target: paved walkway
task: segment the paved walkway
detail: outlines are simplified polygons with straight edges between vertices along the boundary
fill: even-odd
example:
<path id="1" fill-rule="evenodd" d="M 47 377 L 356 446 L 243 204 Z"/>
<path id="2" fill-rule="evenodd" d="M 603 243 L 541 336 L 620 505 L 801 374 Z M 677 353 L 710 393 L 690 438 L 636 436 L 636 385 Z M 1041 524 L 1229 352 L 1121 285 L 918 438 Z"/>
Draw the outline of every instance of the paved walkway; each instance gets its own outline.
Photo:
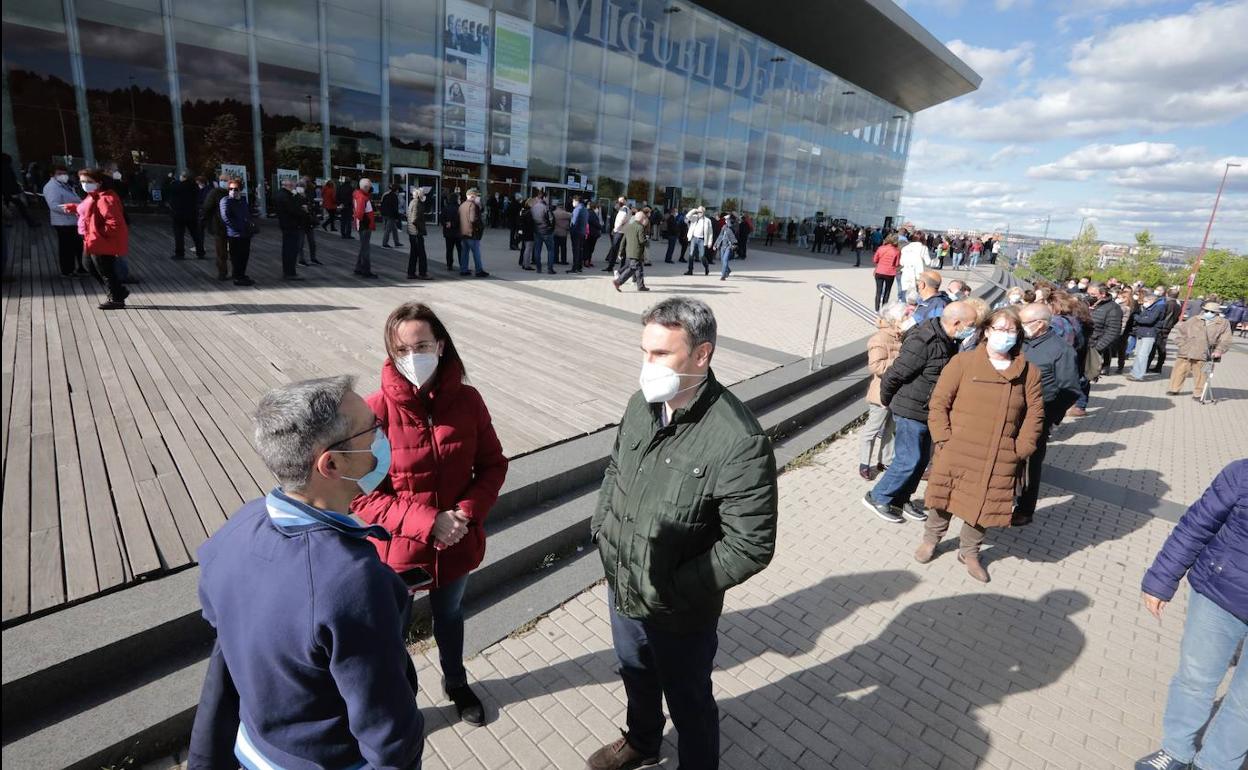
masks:
<path id="1" fill-rule="evenodd" d="M 1173 526 L 1171 522 L 1049 485 L 1044 490 L 1036 523 L 1024 529 L 991 531 L 984 557 L 993 581 L 985 587 L 968 579 L 948 541 L 929 566 L 911 559 L 921 528 L 882 524 L 858 502 L 868 485 L 856 477 L 856 434 L 849 435 L 781 477 L 781 531 L 775 560 L 767 570 L 727 595 L 714 687 L 721 711 L 724 767 L 733 770 L 807 768 L 1103 770 L 1125 767 L 1156 747 L 1168 681 L 1174 669 L 1188 595 L 1181 589 L 1160 625 L 1139 606 L 1139 579 Z M 626 708 L 610 641 L 603 585 L 598 585 L 467 663 L 491 712 L 489 725 L 474 730 L 450 722 L 454 709 L 440 697 L 435 648 L 416 653 L 429 732 L 426 767 L 432 769 L 581 768 L 584 756 L 617 736 Z M 1239 449 L 1248 409 L 1247 391 L 1224 390 L 1225 402 L 1203 408 L 1186 398 L 1167 400 L 1160 382 L 1122 384 L 1112 379 L 1098 388 L 1091 415 L 1062 429 L 1049 453 L 1055 464 L 1092 478 L 1101 491 L 1119 483 L 1164 490 L 1172 500 L 1190 503 Z M 1218 370 L 1223 383 L 1248 381 L 1248 344 L 1240 341 Z M 675 767 L 674 733 L 668 726 L 664 767 Z"/>

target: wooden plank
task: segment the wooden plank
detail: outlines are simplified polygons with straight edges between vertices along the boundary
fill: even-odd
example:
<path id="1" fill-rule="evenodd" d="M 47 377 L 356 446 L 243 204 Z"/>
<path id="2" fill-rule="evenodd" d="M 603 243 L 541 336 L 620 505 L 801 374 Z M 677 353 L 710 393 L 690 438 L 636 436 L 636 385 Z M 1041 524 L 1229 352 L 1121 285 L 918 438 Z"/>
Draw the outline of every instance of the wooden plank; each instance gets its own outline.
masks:
<path id="1" fill-rule="evenodd" d="M 0 572 L 2 576 L 0 594 L 0 618 L 6 621 L 29 613 L 30 521 L 31 399 L 31 306 L 29 294 L 24 292 L 17 300 L 18 306 L 15 328 L 15 348 L 13 378 L 12 406 L 7 415 L 8 430 L 5 457 L 5 472 L 0 530 Z"/>

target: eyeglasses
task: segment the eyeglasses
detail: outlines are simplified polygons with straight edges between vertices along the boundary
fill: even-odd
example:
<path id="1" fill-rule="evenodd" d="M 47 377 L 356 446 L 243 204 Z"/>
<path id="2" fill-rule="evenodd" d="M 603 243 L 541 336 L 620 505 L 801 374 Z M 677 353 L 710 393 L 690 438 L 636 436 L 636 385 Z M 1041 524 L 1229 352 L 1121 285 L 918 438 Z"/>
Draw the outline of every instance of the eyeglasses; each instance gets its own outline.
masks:
<path id="1" fill-rule="evenodd" d="M 424 354 L 436 352 L 438 344 L 436 340 L 434 341 L 423 341 L 411 346 L 402 346 L 396 347 L 395 354 L 402 355 L 410 353 L 415 353 Z"/>
<path id="2" fill-rule="evenodd" d="M 1003 326 L 997 325 L 991 326 L 991 331 L 1005 332 L 1007 333 L 1016 331 L 1015 327 L 1012 325 Z"/>
<path id="3" fill-rule="evenodd" d="M 368 433 L 382 429 L 382 424 L 379 420 L 375 418 L 372 425 L 365 429 L 351 435 L 341 440 L 329 445 L 325 451 L 332 451 L 336 447 L 346 444 L 355 438 Z"/>

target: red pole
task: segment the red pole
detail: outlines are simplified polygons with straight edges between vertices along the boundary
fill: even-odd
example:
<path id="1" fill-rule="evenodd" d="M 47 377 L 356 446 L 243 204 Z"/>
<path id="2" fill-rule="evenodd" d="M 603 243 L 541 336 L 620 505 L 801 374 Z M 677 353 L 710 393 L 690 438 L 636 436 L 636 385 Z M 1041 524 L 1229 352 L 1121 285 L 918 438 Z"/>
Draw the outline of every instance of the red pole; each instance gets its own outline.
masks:
<path id="1" fill-rule="evenodd" d="M 1206 250 L 1207 244 L 1221 196 L 1230 167 L 1240 165 L 1227 162 L 1225 166 L 1224 173 L 1217 194 L 1209 222 L 1207 226 L 1197 260 L 1189 277 L 1187 285 L 1187 291 L 1181 309 L 1179 321 L 1184 320 L 1193 289 L 1195 280 L 1201 267 Z"/>

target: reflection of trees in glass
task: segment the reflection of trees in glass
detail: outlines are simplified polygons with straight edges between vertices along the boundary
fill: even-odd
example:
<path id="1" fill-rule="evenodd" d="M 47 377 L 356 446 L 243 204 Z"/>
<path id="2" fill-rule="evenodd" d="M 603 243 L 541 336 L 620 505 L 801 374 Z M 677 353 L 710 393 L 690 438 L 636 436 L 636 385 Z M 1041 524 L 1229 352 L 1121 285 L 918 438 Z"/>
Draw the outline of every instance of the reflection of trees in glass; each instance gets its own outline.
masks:
<path id="1" fill-rule="evenodd" d="M 650 201 L 651 197 L 651 183 L 647 180 L 629 180 L 627 197 L 637 201 Z"/>
<path id="2" fill-rule="evenodd" d="M 624 185 L 620 180 L 607 176 L 599 176 L 596 187 L 599 197 L 616 198 L 623 194 L 624 190 Z"/>
<path id="3" fill-rule="evenodd" d="M 238 120 L 233 114 L 225 113 L 219 115 L 206 127 L 202 130 L 200 146 L 194 156 L 188 155 L 188 161 L 193 169 L 204 175 L 211 175 L 223 164 L 245 163 L 246 156 L 238 154 L 238 146 L 241 141 L 241 133 L 238 129 Z M 194 157 L 192 162 L 189 157 Z"/>
<path id="4" fill-rule="evenodd" d="M 720 208 L 721 211 L 726 212 L 736 212 L 740 207 L 740 203 L 738 199 L 734 197 L 727 197 L 724 201 Z"/>
<path id="5" fill-rule="evenodd" d="M 90 96 L 89 104 L 92 126 L 92 137 L 97 164 L 104 166 L 110 163 L 115 163 L 120 171 L 128 175 L 136 169 L 136 163 L 144 157 L 142 149 L 148 142 L 144 130 L 144 123 L 136 120 L 119 119 L 109 113 L 107 96 L 100 94 Z"/>

